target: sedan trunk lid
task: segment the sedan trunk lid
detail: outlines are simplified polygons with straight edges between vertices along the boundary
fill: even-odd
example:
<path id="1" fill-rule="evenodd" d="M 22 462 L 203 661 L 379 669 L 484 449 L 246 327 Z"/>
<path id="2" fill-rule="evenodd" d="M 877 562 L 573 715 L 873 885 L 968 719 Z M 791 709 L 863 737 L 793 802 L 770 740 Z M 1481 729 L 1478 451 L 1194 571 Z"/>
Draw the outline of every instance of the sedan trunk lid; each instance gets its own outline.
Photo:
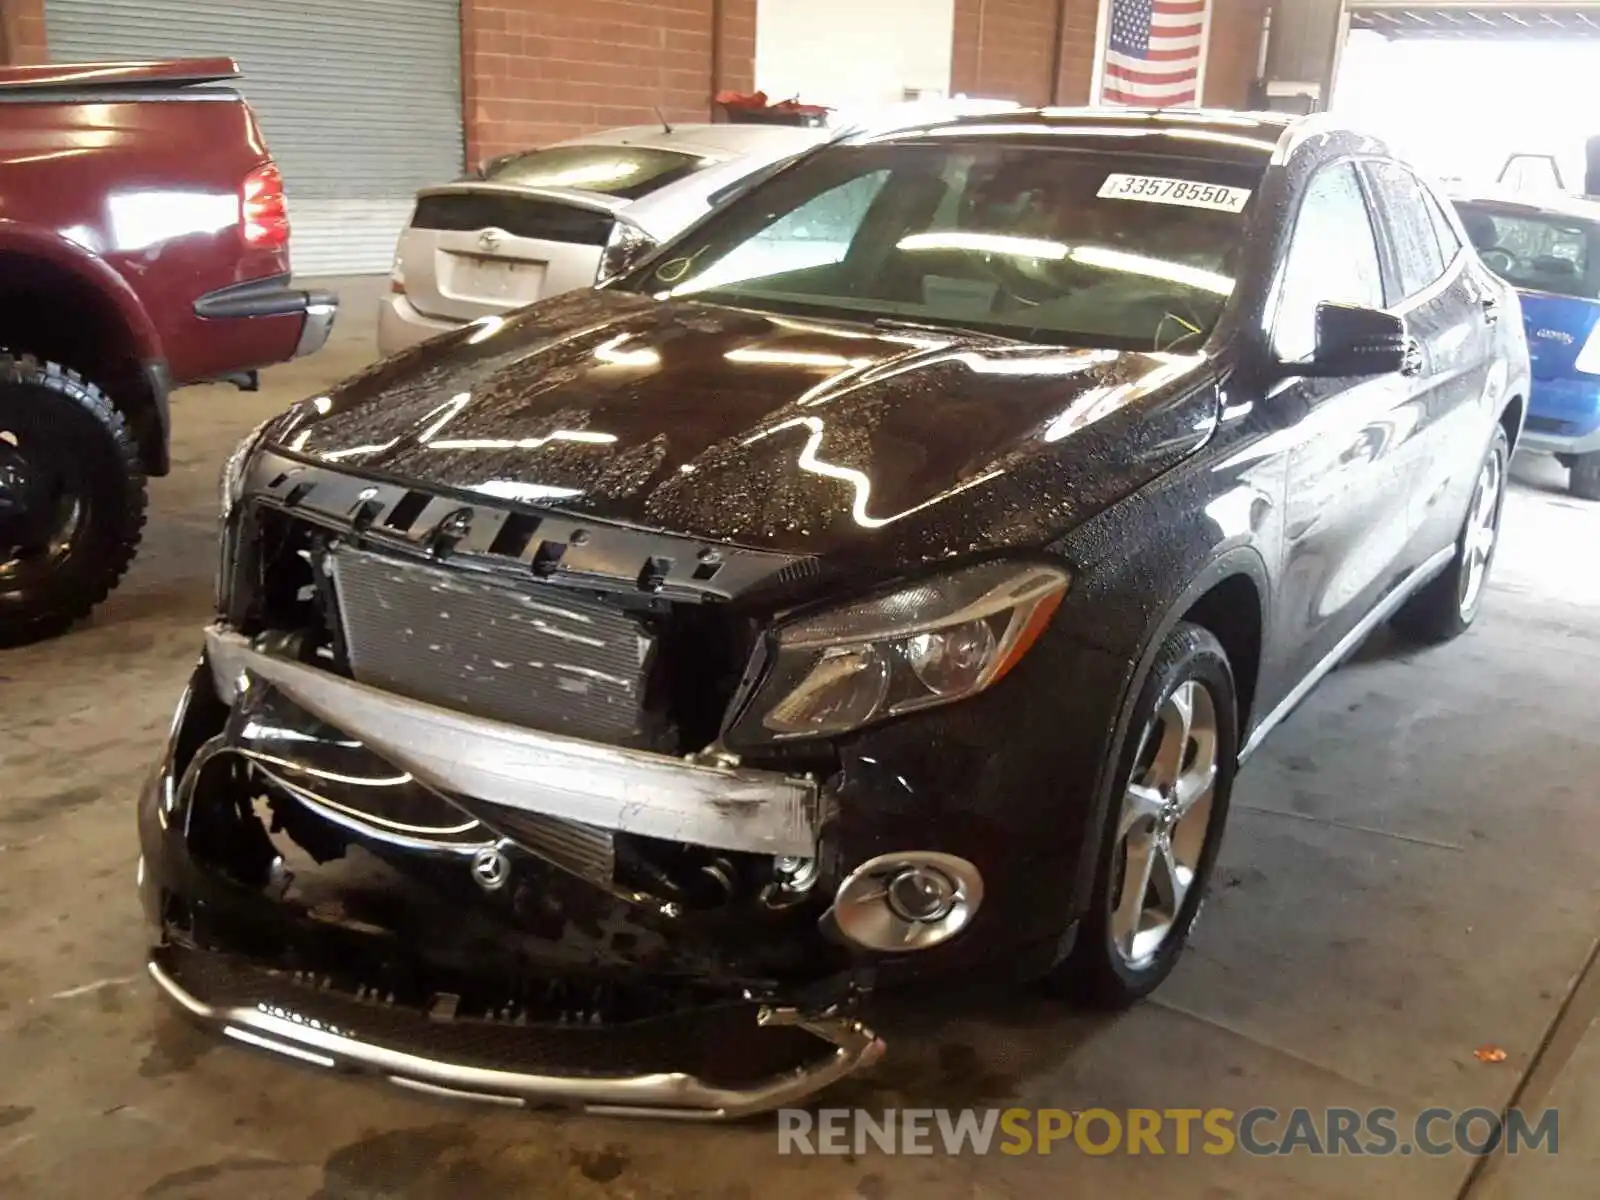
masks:
<path id="1" fill-rule="evenodd" d="M 396 267 L 410 301 L 419 312 L 435 318 L 466 321 L 505 312 L 565 291 L 592 286 L 616 210 L 627 205 L 623 199 L 571 189 L 522 187 L 485 183 L 463 183 L 427 189 L 419 194 L 410 225 L 400 239 Z"/>

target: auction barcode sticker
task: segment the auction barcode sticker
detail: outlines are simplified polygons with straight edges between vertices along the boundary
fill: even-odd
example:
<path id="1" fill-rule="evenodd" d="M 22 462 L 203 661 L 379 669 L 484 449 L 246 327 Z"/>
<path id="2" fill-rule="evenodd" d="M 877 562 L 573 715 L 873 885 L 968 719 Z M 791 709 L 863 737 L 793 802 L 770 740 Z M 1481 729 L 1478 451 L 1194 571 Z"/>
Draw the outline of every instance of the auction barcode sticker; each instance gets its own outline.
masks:
<path id="1" fill-rule="evenodd" d="M 1141 175 L 1113 174 L 1108 176 L 1098 192 L 1098 197 L 1132 200 L 1238 213 L 1244 209 L 1252 194 L 1250 189 L 1194 181 Z"/>

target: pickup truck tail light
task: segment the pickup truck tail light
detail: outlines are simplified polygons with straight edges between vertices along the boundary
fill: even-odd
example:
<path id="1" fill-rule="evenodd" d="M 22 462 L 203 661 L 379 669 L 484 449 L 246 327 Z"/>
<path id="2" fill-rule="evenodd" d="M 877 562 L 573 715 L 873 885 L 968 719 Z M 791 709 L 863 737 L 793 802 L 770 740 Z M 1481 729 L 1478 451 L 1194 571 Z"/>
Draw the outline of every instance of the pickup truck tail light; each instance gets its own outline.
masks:
<path id="1" fill-rule="evenodd" d="M 290 234 L 286 195 L 282 175 L 276 164 L 269 161 L 247 175 L 241 187 L 241 211 L 243 240 L 248 247 L 258 249 L 279 249 L 287 246 Z"/>

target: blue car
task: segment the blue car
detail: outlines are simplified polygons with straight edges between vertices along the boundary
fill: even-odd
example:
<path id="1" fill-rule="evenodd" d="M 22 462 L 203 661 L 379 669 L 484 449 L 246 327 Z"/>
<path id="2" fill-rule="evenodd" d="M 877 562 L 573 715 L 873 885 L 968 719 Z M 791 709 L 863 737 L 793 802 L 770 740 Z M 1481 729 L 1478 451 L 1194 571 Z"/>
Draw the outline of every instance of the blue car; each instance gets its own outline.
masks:
<path id="1" fill-rule="evenodd" d="M 1569 470 L 1569 492 L 1578 497 L 1600 501 L 1600 203 L 1564 196 L 1495 196 L 1485 194 L 1454 197 L 1465 228 L 1485 264 L 1519 291 L 1534 376 L 1524 434 L 1518 448 L 1552 454 Z"/>

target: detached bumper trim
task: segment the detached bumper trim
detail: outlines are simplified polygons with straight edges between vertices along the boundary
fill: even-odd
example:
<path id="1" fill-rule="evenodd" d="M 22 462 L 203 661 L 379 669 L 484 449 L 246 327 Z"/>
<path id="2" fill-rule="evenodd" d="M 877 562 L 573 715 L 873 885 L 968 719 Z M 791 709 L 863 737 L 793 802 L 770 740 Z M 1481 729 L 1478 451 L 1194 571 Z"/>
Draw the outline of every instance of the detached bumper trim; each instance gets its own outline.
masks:
<path id="1" fill-rule="evenodd" d="M 393 1084 L 427 1093 L 505 1105 L 568 1105 L 596 1115 L 647 1116 L 714 1121 L 741 1118 L 794 1104 L 879 1061 L 885 1044 L 860 1022 L 843 1016 L 809 1017 L 790 1009 L 761 1008 L 756 1019 L 760 1025 L 796 1025 L 834 1047 L 833 1053 L 818 1062 L 741 1089 L 719 1087 L 678 1071 L 620 1077 L 577 1077 L 527 1074 L 442 1061 L 361 1040 L 352 1033 L 302 1019 L 268 1005 L 231 1007 L 211 1005 L 187 992 L 154 956 L 147 963 L 148 974 L 164 995 L 196 1022 L 235 1041 L 320 1067 L 380 1076 Z"/>
<path id="2" fill-rule="evenodd" d="M 240 689 L 259 679 L 323 722 L 362 742 L 371 751 L 435 791 L 613 830 L 713 848 L 779 856 L 814 857 L 818 835 L 818 792 L 814 782 L 774 772 L 718 767 L 536 731 L 419 702 L 254 649 L 243 636 L 214 625 L 205 634 L 207 656 L 219 698 L 232 705 Z"/>

